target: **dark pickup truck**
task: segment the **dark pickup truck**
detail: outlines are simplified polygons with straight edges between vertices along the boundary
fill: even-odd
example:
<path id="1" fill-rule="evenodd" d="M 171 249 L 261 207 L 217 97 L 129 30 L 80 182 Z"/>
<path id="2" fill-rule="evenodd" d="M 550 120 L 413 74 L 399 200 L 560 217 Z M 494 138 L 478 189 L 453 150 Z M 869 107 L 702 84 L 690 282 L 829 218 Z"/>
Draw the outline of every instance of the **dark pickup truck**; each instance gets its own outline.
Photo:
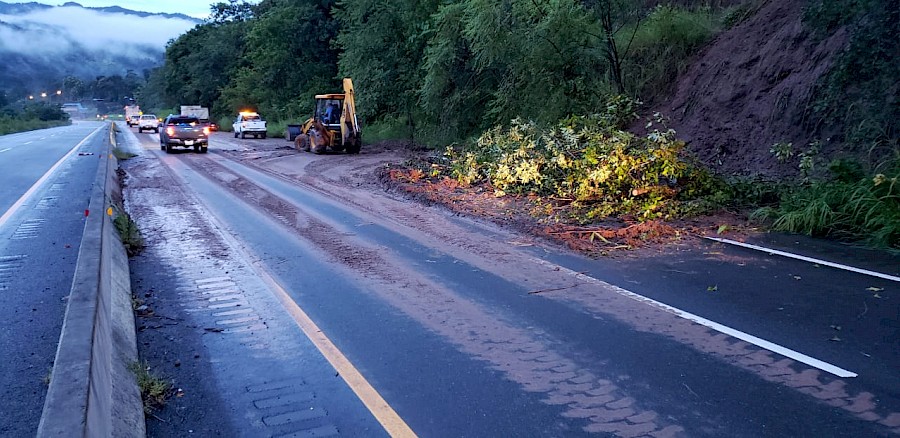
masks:
<path id="1" fill-rule="evenodd" d="M 189 116 L 169 115 L 162 124 L 159 134 L 160 144 L 161 149 L 171 154 L 176 146 L 187 148 L 193 147 L 195 152 L 207 153 L 208 147 L 208 142 L 210 131 L 210 126 L 206 123 L 202 123 L 197 117 Z"/>

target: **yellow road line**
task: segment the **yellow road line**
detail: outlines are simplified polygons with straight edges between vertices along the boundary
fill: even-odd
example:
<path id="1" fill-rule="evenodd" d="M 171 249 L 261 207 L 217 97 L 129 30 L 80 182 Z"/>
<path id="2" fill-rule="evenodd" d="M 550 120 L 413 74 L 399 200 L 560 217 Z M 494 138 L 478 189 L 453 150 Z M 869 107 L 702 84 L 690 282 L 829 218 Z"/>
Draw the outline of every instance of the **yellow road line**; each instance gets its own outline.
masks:
<path id="1" fill-rule="evenodd" d="M 245 260 L 250 267 L 269 288 L 308 339 L 312 342 L 343 379 L 390 436 L 401 438 L 413 438 L 418 437 L 414 432 L 355 367 L 301 308 L 271 274 L 258 262 L 254 260 L 246 246 L 239 243 L 238 239 L 230 233 L 225 231 L 227 227 L 213 214 L 208 214 L 207 219 L 221 231 L 220 236 L 233 248 L 237 250 L 236 254 Z M 172 176 L 186 182 L 182 176 L 177 174 L 171 164 L 161 161 L 162 164 Z M 205 204 L 195 193 L 185 191 L 186 196 L 193 197 L 201 204 Z"/>
<path id="2" fill-rule="evenodd" d="M 82 141 L 77 144 L 64 156 L 59 160 L 36 182 L 0 217 L 0 227 L 2 227 L 9 219 L 48 178 L 54 173 L 57 168 L 73 154 L 92 136 L 106 125 L 105 125 L 98 128 L 86 136 Z"/>
<path id="3" fill-rule="evenodd" d="M 376 419 L 392 437 L 413 437 L 417 436 L 405 422 L 381 396 L 364 377 L 311 319 L 279 284 L 265 271 L 259 266 L 255 266 L 258 273 L 271 289 L 275 292 L 276 296 L 300 328 L 338 372 L 342 378 L 370 411 Z"/>

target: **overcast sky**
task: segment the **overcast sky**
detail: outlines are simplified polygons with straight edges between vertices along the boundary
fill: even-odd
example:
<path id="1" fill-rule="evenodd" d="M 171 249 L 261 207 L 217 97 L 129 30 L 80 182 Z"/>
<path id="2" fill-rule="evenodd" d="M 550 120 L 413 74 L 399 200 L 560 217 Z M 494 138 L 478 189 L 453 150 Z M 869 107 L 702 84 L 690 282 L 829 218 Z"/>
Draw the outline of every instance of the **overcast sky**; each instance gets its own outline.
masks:
<path id="1" fill-rule="evenodd" d="M 72 0 L 86 7 L 97 7 L 118 6 L 128 9 L 138 11 L 164 13 L 180 13 L 199 18 L 206 18 L 209 14 L 210 4 L 218 2 L 214 0 L 106 0 Z M 51 5 L 62 5 L 68 0 L 53 1 L 41 0 L 36 2 Z M 4 0 L 8 3 L 26 3 L 34 0 Z M 220 0 L 226 3 L 227 0 Z"/>

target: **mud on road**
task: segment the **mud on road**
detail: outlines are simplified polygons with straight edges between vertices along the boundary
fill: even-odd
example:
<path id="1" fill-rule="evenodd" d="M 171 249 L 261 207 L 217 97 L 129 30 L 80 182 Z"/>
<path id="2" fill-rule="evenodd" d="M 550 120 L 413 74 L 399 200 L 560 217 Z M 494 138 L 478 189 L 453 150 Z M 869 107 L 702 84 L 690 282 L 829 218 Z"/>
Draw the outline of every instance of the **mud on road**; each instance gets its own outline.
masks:
<path id="1" fill-rule="evenodd" d="M 724 229 L 728 238 L 739 240 L 757 234 L 740 215 L 722 214 L 673 223 L 630 224 L 609 222 L 608 228 L 592 228 L 591 234 L 599 230 L 604 239 L 591 239 L 577 227 L 545 223 L 533 212 L 535 204 L 528 196 L 496 198 L 489 188 L 461 188 L 445 180 L 436 183 L 413 178 L 395 165 L 410 160 L 423 160 L 427 153 L 409 148 L 401 143 L 383 143 L 366 147 L 360 156 L 339 154 L 319 156 L 294 151 L 286 146 L 253 143 L 254 150 L 234 150 L 225 153 L 231 158 L 286 179 L 300 182 L 355 207 L 418 232 L 420 240 L 432 242 L 452 256 L 519 284 L 528 284 L 548 299 L 569 303 L 594 315 L 611 315 L 638 331 L 663 335 L 783 386 L 795 389 L 866 420 L 876 422 L 895 414 L 883 411 L 868 392 L 847 386 L 844 382 L 818 371 L 795 369 L 792 361 L 682 319 L 660 312 L 648 319 L 645 304 L 613 294 L 591 293 L 592 282 L 572 272 L 572 282 L 561 287 L 560 272 L 536 267 L 523 274 L 521 269 L 532 261 L 511 249 L 517 247 L 566 247 L 588 255 L 613 254 L 636 258 L 652 255 L 662 257 L 701 246 L 698 239 L 705 235 L 720 235 Z M 344 246 L 340 239 L 322 239 L 323 225 L 311 222 L 306 227 L 317 228 L 312 234 L 297 230 L 324 248 L 331 248 L 331 256 L 349 266 L 382 279 L 387 289 L 398 283 L 410 284 L 415 273 L 396 268 L 397 264 L 381 259 L 377 251 Z M 485 219 L 499 226 L 494 232 L 505 240 L 509 250 L 445 219 L 446 215 L 432 209 Z M 576 401 L 603 391 L 595 387 L 567 401 L 552 395 L 548 399 L 568 404 L 576 410 L 563 415 L 595 419 L 598 423 L 587 426 L 585 430 L 615 432 L 615 426 L 599 426 L 611 420 L 589 407 L 596 400 L 579 405 Z M 522 342 L 492 339 L 509 327 L 491 327 L 472 339 L 455 339 L 451 332 L 443 333 L 465 351 L 480 357 L 479 348 L 470 344 L 479 338 L 491 342 L 511 342 L 519 352 L 534 340 L 525 335 Z M 437 314 L 460 311 L 442 306 L 438 300 L 416 310 L 405 306 L 422 306 L 422 302 L 395 303 L 407 312 L 420 312 L 421 321 L 429 321 Z M 525 364 L 521 368 L 506 370 L 510 379 L 528 387 L 535 385 L 553 393 L 552 388 L 537 384 L 543 379 Z M 272 209 L 263 198 L 256 200 L 257 205 L 271 214 L 287 218 L 289 227 L 297 212 Z M 585 378 L 579 375 L 579 382 L 597 382 L 596 376 Z M 487 314 L 471 319 L 479 324 L 487 320 Z M 236 189 L 251 201 L 254 197 L 249 192 Z M 681 427 L 663 422 L 659 428 Z M 415 289 L 422 290 L 427 281 L 423 279 Z M 575 364 L 560 364 L 560 368 L 571 368 Z M 626 252 L 609 252 L 621 248 L 631 249 Z"/>
<path id="2" fill-rule="evenodd" d="M 266 142 L 238 143 L 226 139 L 225 154 L 232 159 L 338 195 L 347 203 L 383 213 L 413 215 L 424 206 L 436 206 L 463 217 L 470 217 L 493 223 L 502 228 L 531 236 L 532 242 L 562 247 L 590 256 L 642 256 L 646 254 L 676 251 L 683 245 L 694 246 L 699 236 L 712 235 L 740 240 L 759 233 L 741 213 L 724 212 L 671 222 L 657 221 L 640 222 L 625 220 L 609 220 L 588 226 L 560 221 L 560 215 L 547 214 L 540 199 L 525 195 L 495 196 L 492 188 L 487 186 L 462 187 L 453 180 L 446 178 L 431 179 L 407 168 L 404 163 L 427 161 L 432 153 L 403 141 L 387 141 L 364 146 L 359 155 L 336 154 L 318 155 L 296 151 L 290 144 L 276 139 Z M 408 214 L 401 213 L 397 204 L 385 205 L 369 194 L 373 192 L 408 205 Z"/>
<path id="3" fill-rule="evenodd" d="M 512 213 L 491 194 L 468 193 L 478 204 L 433 200 L 429 205 L 412 198 L 396 179 L 383 184 L 393 165 L 409 159 L 421 159 L 421 153 L 387 143 L 363 149 L 360 155 L 331 154 L 319 156 L 293 150 L 286 141 L 218 139 L 212 154 L 196 155 L 189 152 L 160 156 L 165 162 L 188 168 L 297 236 L 326 260 L 342 279 L 361 286 L 359 292 L 416 322 L 416 325 L 454 347 L 452 349 L 498 373 L 549 408 L 540 412 L 558 412 L 547 434 L 561 434 L 555 427 L 579 427 L 583 432 L 607 432 L 622 435 L 679 435 L 682 431 L 706 430 L 724 432 L 731 429 L 716 416 L 696 415 L 708 402 L 688 400 L 678 404 L 659 402 L 659 394 L 680 397 L 710 382 L 684 375 L 666 376 L 701 360 L 708 366 L 741 369 L 745 373 L 727 371 L 735 381 L 758 385 L 757 378 L 775 385 L 760 388 L 758 394 L 824 402 L 803 403 L 805 417 L 818 417 L 833 406 L 847 415 L 889 427 L 897 415 L 873 399 L 873 394 L 744 342 L 712 331 L 622 293 L 621 289 L 547 262 L 534 255 L 559 250 L 552 235 L 520 234 L 516 230 L 542 228 L 527 213 Z M 253 274 L 244 272 L 234 250 L 206 226 L 192 226 L 188 217 L 201 218 L 205 215 L 193 208 L 180 209 L 184 201 L 166 201 L 163 192 L 172 183 L 158 169 L 134 167 L 142 179 L 135 187 L 160 198 L 132 198 L 138 214 L 150 220 L 151 249 L 172 271 L 145 276 L 154 306 L 175 319 L 144 324 L 144 329 L 164 338 L 157 338 L 156 353 L 170 364 L 173 355 L 182 358 L 169 372 L 184 373 L 194 365 L 193 380 L 228 361 L 213 356 L 211 364 L 191 359 L 175 347 L 159 347 L 169 339 L 193 339 L 193 345 L 208 345 L 194 359 L 228 350 L 226 340 L 209 341 L 220 331 L 206 331 L 200 312 L 178 313 L 180 307 L 197 308 L 208 281 L 232 284 Z M 263 333 L 262 338 L 284 335 L 285 325 L 272 315 L 279 312 L 266 303 L 265 292 L 251 286 L 236 286 L 244 294 L 234 299 L 250 303 L 251 318 L 238 330 Z M 671 349 L 672 341 L 694 352 L 680 356 L 668 370 L 642 375 L 640 353 L 654 344 Z M 364 238 L 355 228 L 375 225 L 425 248 L 412 260 L 383 243 Z M 645 345 L 625 346 L 615 336 L 589 337 L 590 351 L 571 351 L 572 340 L 583 334 L 584 327 L 619 334 L 623 330 L 661 336 L 643 336 Z M 335 215 L 303 202 L 324 198 L 358 212 L 349 222 L 337 223 Z M 510 228 L 492 226 L 462 215 L 447 215 L 447 210 L 476 205 L 485 212 L 481 216 Z M 238 342 L 256 355 L 266 356 L 273 345 L 288 345 L 288 342 L 260 341 L 258 338 Z M 474 278 L 442 277 L 428 265 L 440 262 L 458 266 Z M 218 423 L 190 417 L 190 411 L 181 405 L 178 418 L 183 424 L 199 420 L 208 430 L 228 433 Z M 674 246 L 646 248 L 643 251 L 671 251 L 694 244 L 681 235 Z M 154 287 L 178 284 L 178 296 L 166 301 Z M 765 417 L 766 406 L 752 406 L 740 414 L 751 420 Z M 421 397 L 420 388 L 392 388 L 405 397 Z M 233 409 L 234 401 L 211 395 L 210 403 Z M 220 389 L 200 385 L 189 389 L 203 394 L 216 394 Z M 264 177 L 284 182 L 284 189 L 254 173 L 240 163 L 261 171 Z M 486 289 L 476 278 L 491 276 L 497 287 Z M 726 406 L 743 403 L 741 398 L 720 400 Z M 824 430 L 843 420 L 837 417 L 822 425 Z M 290 190 L 313 194 L 304 201 Z M 180 217 L 173 227 L 163 217 Z M 254 411 L 256 425 L 266 422 Z M 242 394 L 247 388 L 236 388 L 232 394 Z M 528 198 L 513 199 L 527 206 Z M 718 358 L 709 366 L 706 356 Z"/>

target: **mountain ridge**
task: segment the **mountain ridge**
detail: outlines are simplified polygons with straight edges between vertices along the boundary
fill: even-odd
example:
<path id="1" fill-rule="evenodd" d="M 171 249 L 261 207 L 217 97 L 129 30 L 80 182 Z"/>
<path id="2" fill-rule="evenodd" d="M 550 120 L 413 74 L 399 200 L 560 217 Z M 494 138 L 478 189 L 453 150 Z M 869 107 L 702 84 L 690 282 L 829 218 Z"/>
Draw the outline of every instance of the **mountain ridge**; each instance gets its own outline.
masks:
<path id="1" fill-rule="evenodd" d="M 49 9 L 61 7 L 75 7 L 102 12 L 113 13 L 119 13 L 143 17 L 156 16 L 167 18 L 174 18 L 187 20 L 196 22 L 198 25 L 202 20 L 180 13 L 157 13 L 127 9 L 119 6 L 97 7 L 88 7 L 76 2 L 67 2 L 59 6 L 55 6 L 36 2 L 20 3 L 7 3 L 0 0 L 0 14 L 28 13 L 37 10 Z"/>
<path id="2" fill-rule="evenodd" d="M 165 44 L 203 21 L 183 14 L 159 13 L 135 11 L 117 6 L 107 7 L 85 7 L 75 1 L 55 6 L 35 2 L 23 3 L 9 3 L 0 1 L 0 58 L 4 59 L 4 66 L 0 71 L 0 90 L 15 95 L 29 95 L 42 89 L 57 87 L 67 77 L 71 76 L 84 80 L 93 79 L 99 76 L 125 76 L 130 71 L 140 75 L 163 63 Z"/>

